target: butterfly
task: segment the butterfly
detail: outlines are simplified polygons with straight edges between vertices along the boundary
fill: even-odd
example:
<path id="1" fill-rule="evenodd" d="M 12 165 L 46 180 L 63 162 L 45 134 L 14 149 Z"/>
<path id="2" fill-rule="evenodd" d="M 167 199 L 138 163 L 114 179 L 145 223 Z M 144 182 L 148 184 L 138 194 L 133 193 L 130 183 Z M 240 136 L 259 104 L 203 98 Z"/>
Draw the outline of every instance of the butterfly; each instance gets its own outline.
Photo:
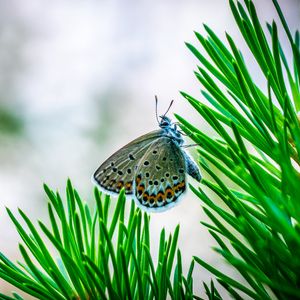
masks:
<path id="1" fill-rule="evenodd" d="M 157 113 L 157 96 L 156 99 L 156 117 L 159 125 L 159 129 L 148 133 L 137 138 L 126 145 L 109 157 L 95 172 L 92 178 L 94 182 L 100 189 L 109 194 L 118 194 L 124 187 L 126 195 L 134 199 L 138 207 L 149 212 L 161 212 L 175 206 L 187 188 L 186 173 L 198 181 L 202 178 L 199 168 L 190 156 L 185 152 L 184 147 L 183 133 L 178 129 L 176 124 L 172 123 L 171 119 L 166 116 L 173 102 L 173 100 L 165 114 L 159 117 Z"/>

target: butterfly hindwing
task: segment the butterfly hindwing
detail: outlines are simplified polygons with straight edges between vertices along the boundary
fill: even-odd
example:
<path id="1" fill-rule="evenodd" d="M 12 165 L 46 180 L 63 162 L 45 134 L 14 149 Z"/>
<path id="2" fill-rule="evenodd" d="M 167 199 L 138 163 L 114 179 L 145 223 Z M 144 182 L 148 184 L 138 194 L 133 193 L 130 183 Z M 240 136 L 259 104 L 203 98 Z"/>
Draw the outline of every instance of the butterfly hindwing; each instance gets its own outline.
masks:
<path id="1" fill-rule="evenodd" d="M 125 192 L 128 196 L 133 193 L 133 182 L 135 175 L 136 170 L 138 163 L 147 151 L 150 145 L 157 139 L 162 135 L 162 130 L 156 130 L 140 137 L 134 140 L 120 149 L 107 159 L 96 171 L 93 176 L 94 181 L 102 188 L 107 191 L 113 193 L 119 193 L 122 188 L 125 187 Z"/>
<path id="2" fill-rule="evenodd" d="M 181 149 L 173 140 L 168 137 L 161 137 L 153 142 L 141 158 L 136 171 L 135 185 L 135 189 L 134 193 L 138 204 L 151 211 L 152 210 L 161 211 L 167 209 L 175 204 L 186 188 L 186 183 L 185 178 L 186 168 L 184 155 Z"/>

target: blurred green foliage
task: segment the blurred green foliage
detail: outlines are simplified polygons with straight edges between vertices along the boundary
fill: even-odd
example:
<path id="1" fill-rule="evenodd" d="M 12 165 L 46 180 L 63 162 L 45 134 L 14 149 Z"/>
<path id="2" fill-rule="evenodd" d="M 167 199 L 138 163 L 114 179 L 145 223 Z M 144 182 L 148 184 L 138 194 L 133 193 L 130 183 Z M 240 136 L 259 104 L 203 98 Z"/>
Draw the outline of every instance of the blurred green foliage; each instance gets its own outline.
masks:
<path id="1" fill-rule="evenodd" d="M 6 105 L 0 105 L 0 134 L 11 135 L 21 135 L 24 129 L 24 121 L 22 115 L 18 112 L 15 111 L 15 108 L 11 108 Z"/>

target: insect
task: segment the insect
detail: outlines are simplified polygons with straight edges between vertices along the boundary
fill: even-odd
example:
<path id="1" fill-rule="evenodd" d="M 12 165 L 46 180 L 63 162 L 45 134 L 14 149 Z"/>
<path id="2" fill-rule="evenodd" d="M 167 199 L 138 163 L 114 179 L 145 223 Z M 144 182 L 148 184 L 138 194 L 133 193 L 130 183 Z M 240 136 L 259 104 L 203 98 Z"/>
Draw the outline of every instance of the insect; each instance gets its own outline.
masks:
<path id="1" fill-rule="evenodd" d="M 95 172 L 92 179 L 101 189 L 110 194 L 118 194 L 123 187 L 125 190 L 125 194 L 134 199 L 138 207 L 149 212 L 159 212 L 164 211 L 176 205 L 186 189 L 186 173 L 199 181 L 202 177 L 198 167 L 189 155 L 184 150 L 182 133 L 178 129 L 176 124 L 171 122 L 171 119 L 166 116 L 173 102 L 172 100 L 166 113 L 159 117 L 157 113 L 157 97 L 155 97 L 156 101 L 156 116 L 160 129 L 156 130 L 143 135 L 127 144 L 108 158 Z"/>

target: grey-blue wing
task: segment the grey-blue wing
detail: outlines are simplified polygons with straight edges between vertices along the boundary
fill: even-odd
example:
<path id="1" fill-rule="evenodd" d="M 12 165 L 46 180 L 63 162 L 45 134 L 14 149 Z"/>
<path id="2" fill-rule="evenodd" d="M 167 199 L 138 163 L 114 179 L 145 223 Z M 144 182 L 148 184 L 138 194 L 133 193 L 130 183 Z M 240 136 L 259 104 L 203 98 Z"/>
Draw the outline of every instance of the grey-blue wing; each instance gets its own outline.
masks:
<path id="1" fill-rule="evenodd" d="M 93 176 L 93 181 L 103 189 L 111 193 L 119 193 L 124 186 L 126 195 L 133 194 L 133 182 L 137 166 L 140 160 L 153 142 L 159 138 L 163 135 L 163 130 L 157 130 L 146 134 L 132 141 L 120 149 L 112 155 L 105 161 L 102 164 L 95 172 Z"/>
<path id="2" fill-rule="evenodd" d="M 169 137 L 161 137 L 152 143 L 151 145 L 140 161 L 136 173 L 137 175 L 135 179 L 135 197 L 138 205 L 149 211 L 163 211 L 175 205 L 180 197 L 186 189 L 185 176 L 185 159 L 180 147 Z"/>

